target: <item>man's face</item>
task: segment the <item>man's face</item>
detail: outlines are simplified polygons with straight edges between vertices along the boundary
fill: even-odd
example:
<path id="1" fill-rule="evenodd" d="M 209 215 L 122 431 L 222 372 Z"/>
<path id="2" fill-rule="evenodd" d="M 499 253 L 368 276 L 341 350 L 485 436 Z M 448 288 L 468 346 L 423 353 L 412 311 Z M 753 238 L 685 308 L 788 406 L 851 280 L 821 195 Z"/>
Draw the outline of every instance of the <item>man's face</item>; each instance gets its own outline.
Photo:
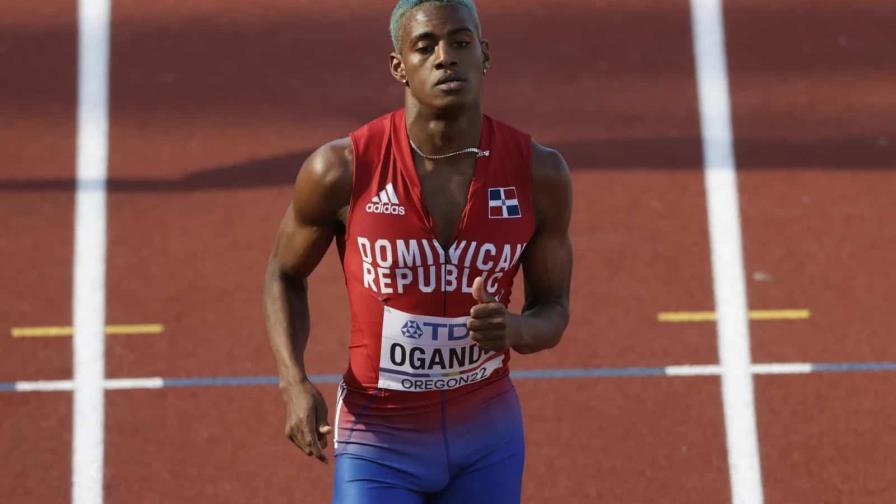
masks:
<path id="1" fill-rule="evenodd" d="M 421 103 L 436 108 L 452 108 L 464 106 L 478 99 L 483 71 L 488 60 L 488 42 L 480 41 L 476 31 L 476 24 L 471 12 L 463 6 L 428 3 L 409 11 L 403 19 L 400 54 L 392 54 L 392 73 L 398 80 L 406 80 L 413 96 Z"/>

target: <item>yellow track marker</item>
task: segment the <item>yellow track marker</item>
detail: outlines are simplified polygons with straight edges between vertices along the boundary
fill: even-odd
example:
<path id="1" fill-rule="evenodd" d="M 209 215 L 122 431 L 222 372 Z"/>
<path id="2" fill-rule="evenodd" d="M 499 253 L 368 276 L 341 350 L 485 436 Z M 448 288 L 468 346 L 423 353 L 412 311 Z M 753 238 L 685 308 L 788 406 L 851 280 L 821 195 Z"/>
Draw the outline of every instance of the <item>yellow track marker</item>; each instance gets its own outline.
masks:
<path id="1" fill-rule="evenodd" d="M 73 335 L 73 326 L 46 326 L 44 327 L 20 327 L 11 329 L 11 335 L 13 338 L 44 337 L 69 337 Z M 164 325 L 160 324 L 132 324 L 128 325 L 106 325 L 106 335 L 127 335 L 150 334 L 159 334 L 165 331 Z"/>
<path id="2" fill-rule="evenodd" d="M 808 320 L 811 316 L 810 310 L 806 309 L 792 309 L 790 310 L 764 310 L 750 311 L 750 320 Z"/>
<path id="3" fill-rule="evenodd" d="M 811 312 L 807 309 L 785 309 L 783 310 L 753 310 L 749 311 L 749 320 L 808 320 L 811 316 Z M 709 322 L 717 320 L 715 311 L 693 311 L 689 312 L 683 311 L 681 312 L 660 312 L 657 317 L 659 322 L 681 323 L 686 322 Z"/>
<path id="4" fill-rule="evenodd" d="M 713 321 L 717 318 L 715 312 L 709 311 L 696 311 L 692 312 L 660 312 L 657 317 L 659 322 L 700 322 Z"/>

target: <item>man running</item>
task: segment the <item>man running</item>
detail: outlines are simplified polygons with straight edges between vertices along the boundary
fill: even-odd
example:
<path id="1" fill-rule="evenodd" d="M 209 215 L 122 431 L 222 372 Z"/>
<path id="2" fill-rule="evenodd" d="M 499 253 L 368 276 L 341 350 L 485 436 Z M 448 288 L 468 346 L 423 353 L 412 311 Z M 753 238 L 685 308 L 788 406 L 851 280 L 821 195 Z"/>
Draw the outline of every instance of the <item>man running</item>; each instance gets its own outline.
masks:
<path id="1" fill-rule="evenodd" d="M 286 436 L 304 452 L 325 462 L 326 437 L 332 433 L 336 452 L 334 503 L 519 503 L 524 453 L 521 413 L 507 367 L 511 352 L 532 353 L 556 346 L 568 322 L 568 296 L 572 259 L 568 228 L 571 210 L 570 172 L 559 153 L 533 142 L 529 136 L 481 113 L 480 85 L 490 65 L 489 46 L 481 37 L 478 15 L 472 0 L 400 0 L 393 12 L 390 26 L 395 50 L 390 56 L 392 76 L 406 89 L 404 106 L 317 150 L 304 163 L 297 176 L 292 202 L 281 222 L 265 277 L 264 301 L 269 340 L 277 363 L 282 395 L 286 405 Z M 308 278 L 335 237 L 341 258 L 352 311 L 348 369 L 339 388 L 333 427 L 329 424 L 327 404 L 305 373 L 304 352 L 309 337 Z M 525 281 L 525 305 L 520 315 L 507 310 L 515 274 L 522 265 Z"/>

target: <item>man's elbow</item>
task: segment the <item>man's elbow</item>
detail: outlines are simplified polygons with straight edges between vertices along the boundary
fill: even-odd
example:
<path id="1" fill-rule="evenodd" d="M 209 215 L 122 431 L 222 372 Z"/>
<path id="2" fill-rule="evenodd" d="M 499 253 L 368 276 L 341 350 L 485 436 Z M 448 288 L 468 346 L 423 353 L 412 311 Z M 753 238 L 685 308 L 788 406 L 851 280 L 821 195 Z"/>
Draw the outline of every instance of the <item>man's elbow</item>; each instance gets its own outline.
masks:
<path id="1" fill-rule="evenodd" d="M 306 278 L 297 275 L 284 266 L 273 253 L 268 260 L 265 272 L 264 281 L 264 291 L 268 292 L 271 287 L 279 284 L 291 288 L 289 289 L 305 290 L 307 286 Z"/>
<path id="2" fill-rule="evenodd" d="M 560 302 L 556 304 L 555 313 L 555 325 L 548 338 L 546 338 L 546 345 L 544 349 L 548 349 L 556 347 L 560 342 L 565 331 L 569 323 L 569 313 L 568 304 L 565 302 Z"/>
<path id="3" fill-rule="evenodd" d="M 545 345 L 542 349 L 544 350 L 551 349 L 557 346 L 560 342 L 568 324 L 568 317 L 564 317 L 561 324 L 553 331 L 545 341 Z"/>
<path id="4" fill-rule="evenodd" d="M 556 347 L 560 342 L 569 322 L 569 314 L 568 309 L 565 303 L 558 303 L 555 307 L 552 314 L 548 327 L 543 328 L 536 340 L 527 342 L 514 348 L 519 354 L 530 354 Z"/>

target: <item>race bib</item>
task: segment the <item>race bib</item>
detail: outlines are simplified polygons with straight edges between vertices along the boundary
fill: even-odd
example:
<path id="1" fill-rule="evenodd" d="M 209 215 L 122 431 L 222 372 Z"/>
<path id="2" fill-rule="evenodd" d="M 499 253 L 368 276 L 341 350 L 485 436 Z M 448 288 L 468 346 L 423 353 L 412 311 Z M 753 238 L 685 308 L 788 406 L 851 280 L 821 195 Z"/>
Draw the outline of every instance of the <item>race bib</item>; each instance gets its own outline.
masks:
<path id="1" fill-rule="evenodd" d="M 378 388 L 407 391 L 424 391 L 452 389 L 482 380 L 501 367 L 504 354 L 485 350 L 470 339 L 466 324 L 468 317 L 446 318 L 410 314 L 385 306 L 383 321 Z"/>

